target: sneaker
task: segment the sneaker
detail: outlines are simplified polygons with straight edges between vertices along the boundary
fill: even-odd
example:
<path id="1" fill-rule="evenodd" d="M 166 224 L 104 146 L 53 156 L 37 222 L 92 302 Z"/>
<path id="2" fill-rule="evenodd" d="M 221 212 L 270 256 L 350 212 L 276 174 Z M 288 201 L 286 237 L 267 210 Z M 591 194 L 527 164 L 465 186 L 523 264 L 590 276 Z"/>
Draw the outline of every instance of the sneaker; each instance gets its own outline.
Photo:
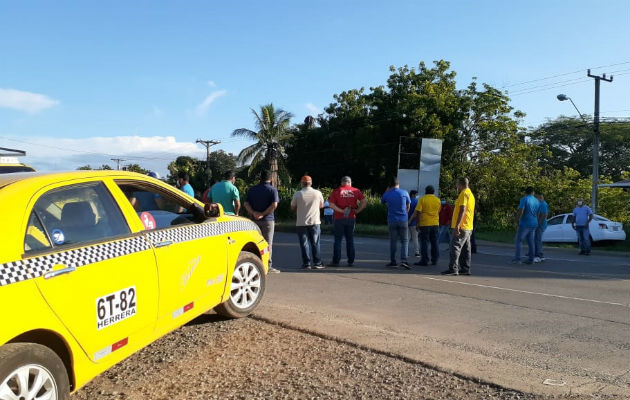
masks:
<path id="1" fill-rule="evenodd" d="M 271 273 L 280 273 L 281 271 L 275 268 L 271 267 L 269 267 L 268 272 Z"/>
<path id="2" fill-rule="evenodd" d="M 450 276 L 455 276 L 459 275 L 459 273 L 450 269 L 444 271 L 443 272 L 442 270 L 441 275 Z"/>
<path id="3" fill-rule="evenodd" d="M 420 261 L 415 263 L 414 264 L 414 265 L 419 266 L 427 266 L 428 264 L 428 263 Z"/>
<path id="4" fill-rule="evenodd" d="M 397 268 L 398 266 L 399 265 L 394 262 L 391 262 L 387 264 L 386 263 L 385 267 L 393 268 Z"/>
<path id="5" fill-rule="evenodd" d="M 312 269 L 311 265 L 305 264 L 304 266 L 303 264 L 301 268 L 304 269 L 310 269 L 308 270 Z"/>
<path id="6" fill-rule="evenodd" d="M 420 253 L 415 253 L 415 257 L 419 258 L 420 257 L 421 257 Z"/>
<path id="7" fill-rule="evenodd" d="M 325 266 L 322 264 L 316 264 L 315 266 L 314 264 L 312 268 L 315 269 L 320 270 L 325 269 Z"/>
<path id="8" fill-rule="evenodd" d="M 543 262 L 547 259 L 545 257 L 539 257 L 540 262 Z"/>
<path id="9" fill-rule="evenodd" d="M 337 263 L 332 262 L 326 265 L 328 267 L 339 267 L 339 264 Z"/>
<path id="10" fill-rule="evenodd" d="M 350 263 L 349 261 L 347 264 L 348 267 L 353 267 L 354 266 L 354 262 Z"/>
<path id="11" fill-rule="evenodd" d="M 522 263 L 521 260 L 517 259 L 512 259 L 510 263 L 513 264 L 520 264 Z"/>
<path id="12" fill-rule="evenodd" d="M 401 262 L 400 267 L 405 268 L 405 269 L 410 270 L 411 268 L 407 262 Z"/>
<path id="13" fill-rule="evenodd" d="M 533 260 L 534 263 L 540 263 L 542 261 L 541 258 L 537 257 L 536 256 Z"/>
<path id="14" fill-rule="evenodd" d="M 458 275 L 464 275 L 469 276 L 471 275 L 470 271 L 463 271 L 458 273 L 460 274 Z"/>
<path id="15" fill-rule="evenodd" d="M 530 265 L 534 263 L 534 261 L 532 260 L 528 260 L 522 263 L 529 265 Z"/>

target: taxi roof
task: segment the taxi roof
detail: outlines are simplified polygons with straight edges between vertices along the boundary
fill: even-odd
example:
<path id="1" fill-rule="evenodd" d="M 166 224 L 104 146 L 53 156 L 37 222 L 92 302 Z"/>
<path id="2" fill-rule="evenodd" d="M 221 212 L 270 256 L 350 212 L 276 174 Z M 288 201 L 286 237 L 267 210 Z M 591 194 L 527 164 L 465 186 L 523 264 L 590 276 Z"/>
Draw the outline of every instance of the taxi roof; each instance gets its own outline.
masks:
<path id="1" fill-rule="evenodd" d="M 132 177 L 137 178 L 146 176 L 138 173 L 125 171 L 113 170 L 82 170 L 80 171 L 46 172 L 24 172 L 0 174 L 0 189 L 17 182 L 24 182 L 29 181 L 34 183 L 38 182 L 42 184 L 52 183 L 65 180 L 72 179 L 107 177 Z"/>

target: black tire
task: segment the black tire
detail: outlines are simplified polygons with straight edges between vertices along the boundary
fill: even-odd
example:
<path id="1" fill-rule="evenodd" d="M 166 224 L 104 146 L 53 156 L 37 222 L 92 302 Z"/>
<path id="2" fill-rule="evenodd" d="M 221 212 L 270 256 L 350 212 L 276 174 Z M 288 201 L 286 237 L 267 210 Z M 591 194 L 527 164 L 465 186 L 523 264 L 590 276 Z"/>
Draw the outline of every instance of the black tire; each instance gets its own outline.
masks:
<path id="1" fill-rule="evenodd" d="M 247 252 L 241 252 L 237 260 L 231 280 L 226 283 L 230 292 L 230 296 L 227 301 L 215 307 L 215 311 L 221 315 L 230 318 L 242 318 L 250 315 L 258 305 L 263 297 L 266 285 L 266 278 L 263 265 L 260 259 L 254 254 Z M 251 299 L 251 304 L 244 298 L 239 296 L 239 290 L 232 290 L 232 284 L 239 282 L 238 270 L 248 269 L 253 272 L 252 268 L 255 268 L 257 272 L 257 279 L 259 286 L 255 299 Z M 238 303 L 241 298 L 248 303 L 244 305 Z M 248 294 L 242 294 L 244 297 Z"/>
<path id="2" fill-rule="evenodd" d="M 23 366 L 31 365 L 44 370 L 49 373 L 56 392 L 55 400 L 70 400 L 70 388 L 69 384 L 68 373 L 62 361 L 57 354 L 47 347 L 42 345 L 30 343 L 11 343 L 0 347 L 0 386 L 6 382 L 8 386 L 15 388 L 13 391 L 17 390 L 16 380 L 12 378 L 7 381 L 7 379 Z M 19 393 L 15 394 L 19 398 Z M 27 397 L 23 397 L 29 400 L 31 400 Z"/>

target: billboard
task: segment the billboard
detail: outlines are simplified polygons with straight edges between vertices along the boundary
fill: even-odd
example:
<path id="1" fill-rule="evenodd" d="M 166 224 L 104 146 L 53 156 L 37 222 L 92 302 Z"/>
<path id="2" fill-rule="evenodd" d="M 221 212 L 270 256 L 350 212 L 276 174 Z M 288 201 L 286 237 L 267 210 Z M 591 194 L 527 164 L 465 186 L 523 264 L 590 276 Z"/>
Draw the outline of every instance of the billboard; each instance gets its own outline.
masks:
<path id="1" fill-rule="evenodd" d="M 420 196 L 424 195 L 426 186 L 431 185 L 435 188 L 435 192 L 439 197 L 439 188 L 441 161 L 442 140 L 438 139 L 427 139 L 423 138 L 419 163 L 419 169 L 398 169 L 398 178 L 400 187 L 408 191 L 413 190 L 417 190 Z"/>

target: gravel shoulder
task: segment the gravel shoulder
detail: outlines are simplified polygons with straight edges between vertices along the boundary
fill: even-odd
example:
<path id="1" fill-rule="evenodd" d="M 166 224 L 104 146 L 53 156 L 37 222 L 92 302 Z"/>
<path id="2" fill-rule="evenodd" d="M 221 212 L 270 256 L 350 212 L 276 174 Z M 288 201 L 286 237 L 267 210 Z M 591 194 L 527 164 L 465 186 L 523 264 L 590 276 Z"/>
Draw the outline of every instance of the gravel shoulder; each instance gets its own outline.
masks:
<path id="1" fill-rule="evenodd" d="M 73 400 L 124 399 L 353 399 L 545 399 L 551 398 L 590 399 L 617 398 L 613 397 L 581 396 L 544 397 L 521 393 L 482 383 L 475 382 L 390 356 L 253 319 L 225 320 L 214 314 L 205 314 L 149 346 L 102 374 L 72 396 Z"/>

